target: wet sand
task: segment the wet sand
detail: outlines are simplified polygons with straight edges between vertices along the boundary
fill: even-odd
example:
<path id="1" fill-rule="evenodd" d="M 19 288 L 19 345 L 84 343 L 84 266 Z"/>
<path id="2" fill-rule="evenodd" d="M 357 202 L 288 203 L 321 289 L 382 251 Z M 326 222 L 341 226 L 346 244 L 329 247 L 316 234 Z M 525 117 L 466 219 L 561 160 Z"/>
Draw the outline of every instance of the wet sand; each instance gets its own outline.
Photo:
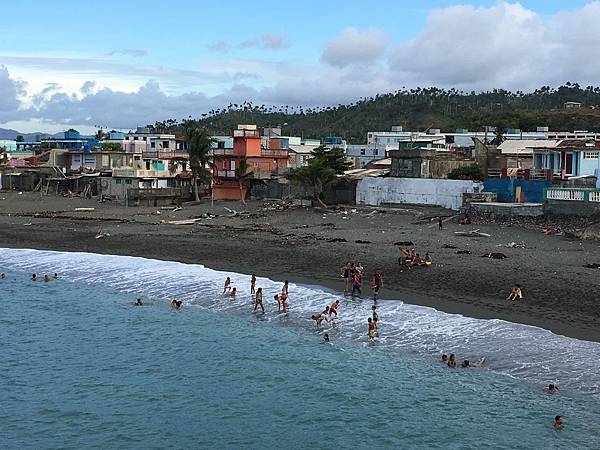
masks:
<path id="1" fill-rule="evenodd" d="M 175 212 L 166 209 L 143 207 L 131 208 L 79 198 L 41 197 L 39 193 L 18 193 L 0 192 L 0 247 L 29 248 L 128 255 L 201 264 L 216 269 L 322 286 L 341 291 L 340 267 L 347 261 L 360 261 L 365 268 L 363 291 L 365 297 L 372 295 L 369 286 L 372 272 L 378 267 L 383 271 L 384 283 L 380 299 L 394 299 L 478 318 L 497 318 L 542 327 L 557 333 L 581 339 L 600 341 L 600 269 L 583 268 L 586 263 L 600 263 L 600 242 L 575 240 L 560 236 L 544 236 L 540 229 L 517 225 L 489 223 L 467 226 L 446 222 L 442 231 L 438 230 L 436 216 L 453 214 L 442 209 L 413 207 L 393 208 L 347 208 L 343 211 L 328 211 L 308 208 L 272 209 L 275 202 L 250 202 L 246 209 L 251 214 L 229 217 L 225 207 L 241 211 L 245 209 L 237 202 L 216 203 L 213 210 L 208 202 Z M 401 271 L 398 261 L 398 241 L 408 241 L 422 255 L 429 252 L 434 262 L 433 266 Z M 210 212 L 217 214 L 216 218 L 205 218 L 192 225 L 174 225 L 163 222 L 197 217 Z M 522 284 L 525 299 L 515 302 L 505 301 L 506 296 L 514 284 Z M 487 239 L 455 236 L 454 231 L 467 231 L 478 228 L 492 236 Z M 480 257 L 488 252 L 503 252 L 508 258 L 500 260 Z M 510 242 L 524 243 L 526 248 L 507 248 Z M 79 207 L 95 208 L 95 211 L 75 212 Z M 111 235 L 95 239 L 99 232 Z M 460 250 L 468 250 L 472 254 L 456 254 Z"/>

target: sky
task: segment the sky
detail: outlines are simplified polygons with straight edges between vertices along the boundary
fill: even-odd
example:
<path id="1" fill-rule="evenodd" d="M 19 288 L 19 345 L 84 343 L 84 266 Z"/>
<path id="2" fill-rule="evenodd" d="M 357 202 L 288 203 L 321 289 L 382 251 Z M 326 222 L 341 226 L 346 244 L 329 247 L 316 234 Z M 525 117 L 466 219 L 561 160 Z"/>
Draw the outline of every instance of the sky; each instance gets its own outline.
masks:
<path id="1" fill-rule="evenodd" d="M 390 0 L 220 1 L 104 0 L 100 2 L 58 0 L 21 0 L 1 4 L 3 20 L 0 36 L 0 127 L 28 131 L 58 132 L 73 126 L 86 134 L 100 128 L 129 129 L 166 119 L 196 118 L 214 109 L 248 100 L 256 104 L 318 106 L 352 102 L 362 97 L 420 86 L 434 86 L 476 91 L 496 88 L 529 91 L 544 85 L 557 86 L 569 81 L 583 85 L 599 84 L 600 60 L 596 55 L 600 42 L 600 1 L 561 0 L 503 1 Z"/>

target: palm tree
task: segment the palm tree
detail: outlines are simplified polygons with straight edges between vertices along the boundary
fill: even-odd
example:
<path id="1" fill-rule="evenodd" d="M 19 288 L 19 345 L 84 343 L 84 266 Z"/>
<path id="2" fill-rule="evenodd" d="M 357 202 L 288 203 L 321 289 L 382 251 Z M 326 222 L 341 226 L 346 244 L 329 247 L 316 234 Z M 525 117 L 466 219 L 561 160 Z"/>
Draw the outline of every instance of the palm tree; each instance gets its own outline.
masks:
<path id="1" fill-rule="evenodd" d="M 235 172 L 235 176 L 238 181 L 239 188 L 240 192 L 240 197 L 241 201 L 244 206 L 246 205 L 245 199 L 243 193 L 243 181 L 247 178 L 249 165 L 246 157 L 241 157 L 237 162 L 237 168 Z"/>
<path id="2" fill-rule="evenodd" d="M 192 171 L 195 197 L 196 201 L 200 201 L 198 189 L 198 181 L 206 181 L 212 177 L 212 173 L 211 169 L 213 165 L 214 158 L 211 145 L 214 141 L 210 136 L 206 129 L 198 127 L 188 127 L 185 131 L 189 156 L 190 166 Z"/>

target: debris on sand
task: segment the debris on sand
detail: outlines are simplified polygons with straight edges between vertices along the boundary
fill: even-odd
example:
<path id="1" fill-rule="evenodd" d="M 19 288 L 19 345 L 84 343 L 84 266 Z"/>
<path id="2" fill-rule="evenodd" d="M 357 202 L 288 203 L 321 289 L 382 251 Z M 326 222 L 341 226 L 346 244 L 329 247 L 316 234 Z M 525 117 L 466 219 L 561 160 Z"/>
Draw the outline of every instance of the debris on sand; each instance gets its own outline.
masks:
<path id="1" fill-rule="evenodd" d="M 98 233 L 95 237 L 95 239 L 99 239 L 107 237 L 108 237 L 112 236 L 108 233 L 105 233 L 102 232 Z"/>
<path id="2" fill-rule="evenodd" d="M 402 246 L 411 247 L 416 245 L 413 242 L 409 241 L 399 241 L 394 243 L 395 246 Z"/>
<path id="3" fill-rule="evenodd" d="M 84 212 L 95 211 L 95 208 L 93 207 L 77 207 L 79 208 L 74 208 L 74 212 Z"/>
<path id="4" fill-rule="evenodd" d="M 163 221 L 161 222 L 165 224 L 176 225 L 192 225 L 202 220 L 202 216 L 198 218 L 186 219 L 181 220 L 167 221 Z"/>
<path id="5" fill-rule="evenodd" d="M 366 240 L 355 240 L 355 243 L 360 244 L 370 244 L 373 242 Z"/>
<path id="6" fill-rule="evenodd" d="M 507 248 L 526 248 L 526 246 L 523 242 L 519 243 L 513 242 L 511 242 L 506 245 Z"/>
<path id="7" fill-rule="evenodd" d="M 456 249 L 459 247 L 452 245 L 448 244 L 444 244 L 443 243 L 442 248 L 449 249 Z"/>
<path id="8" fill-rule="evenodd" d="M 487 233 L 480 232 L 479 229 L 475 229 L 477 230 L 468 231 L 464 232 L 460 231 L 453 233 L 457 236 L 472 237 L 491 237 L 491 235 Z"/>
<path id="9" fill-rule="evenodd" d="M 493 259 L 506 259 L 507 257 L 505 254 L 497 252 L 491 252 L 483 255 L 481 256 L 484 257 L 485 257 Z"/>
<path id="10" fill-rule="evenodd" d="M 348 241 L 344 238 L 331 238 L 327 239 L 327 242 L 346 242 Z"/>
<path id="11" fill-rule="evenodd" d="M 467 255 L 471 254 L 471 251 L 467 250 L 459 250 L 455 253 L 460 254 L 467 254 Z"/>
<path id="12" fill-rule="evenodd" d="M 596 269 L 600 269 L 600 263 L 591 263 L 583 265 L 584 268 Z"/>
<path id="13" fill-rule="evenodd" d="M 560 236 L 563 234 L 560 228 L 561 227 L 549 227 L 545 228 L 541 231 L 547 236 L 551 236 L 555 235 Z"/>

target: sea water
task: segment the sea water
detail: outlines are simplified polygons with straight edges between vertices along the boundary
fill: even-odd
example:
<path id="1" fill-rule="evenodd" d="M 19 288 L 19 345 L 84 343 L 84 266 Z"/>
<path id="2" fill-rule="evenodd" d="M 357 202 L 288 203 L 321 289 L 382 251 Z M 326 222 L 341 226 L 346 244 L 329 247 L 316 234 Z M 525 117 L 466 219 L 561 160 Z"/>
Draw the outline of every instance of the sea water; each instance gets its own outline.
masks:
<path id="1" fill-rule="evenodd" d="M 0 249 L 0 271 L 8 275 L 0 283 L 0 448 L 441 448 L 600 448 L 600 344 L 558 336 L 541 329 L 495 320 L 477 320 L 393 301 L 379 301 L 380 337 L 370 344 L 366 336 L 366 321 L 372 301 L 346 299 L 338 294 L 315 287 L 290 284 L 290 313 L 279 314 L 272 298 L 282 284 L 261 278 L 267 314 L 252 312 L 248 275 L 218 272 L 201 266 L 120 256 Z M 317 330 L 309 317 L 337 298 L 342 301 L 336 326 Z M 484 369 L 451 369 L 439 362 L 441 352 L 456 352 L 459 359 L 489 358 Z M 221 295 L 224 278 L 229 275 L 240 292 L 235 301 Z M 57 272 L 62 278 L 48 283 L 28 281 L 34 271 L 39 277 Z M 566 425 L 562 432 L 552 430 L 553 417 L 564 414 Z M 550 381 L 559 384 L 559 393 L 550 396 L 543 389 Z M 181 310 L 171 310 L 168 302 L 175 297 L 185 301 Z M 131 305 L 138 296 L 145 300 L 143 308 Z M 323 343 L 323 332 L 331 334 L 331 344 Z"/>

